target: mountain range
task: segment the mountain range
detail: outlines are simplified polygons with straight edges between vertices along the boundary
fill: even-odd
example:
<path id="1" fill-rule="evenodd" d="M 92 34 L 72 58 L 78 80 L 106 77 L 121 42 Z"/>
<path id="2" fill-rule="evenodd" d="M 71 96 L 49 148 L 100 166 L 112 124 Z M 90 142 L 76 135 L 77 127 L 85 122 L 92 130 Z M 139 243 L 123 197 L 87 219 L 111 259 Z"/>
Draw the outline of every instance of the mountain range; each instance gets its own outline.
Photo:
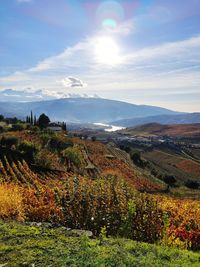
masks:
<path id="1" fill-rule="evenodd" d="M 119 101 L 105 99 L 99 98 L 82 98 L 67 98 L 50 100 L 46 101 L 24 102 L 0 102 L 0 114 L 10 117 L 10 116 L 14 116 L 22 118 L 25 118 L 31 111 L 38 116 L 42 113 L 44 113 L 48 115 L 52 121 L 63 121 L 77 123 L 93 123 L 98 122 L 105 123 L 109 123 L 112 121 L 116 121 L 124 119 L 135 118 L 140 118 L 150 116 L 156 116 L 164 114 L 173 115 L 178 113 L 174 111 L 159 107 L 144 105 L 137 105 Z"/>
<path id="2" fill-rule="evenodd" d="M 200 123 L 200 113 L 183 113 L 159 107 L 146 105 L 137 105 L 120 101 L 104 99 L 99 97 L 96 95 L 92 96 L 75 94 L 68 94 L 60 92 L 47 91 L 42 89 L 34 91 L 30 89 L 22 90 L 6 89 L 0 91 L 0 113 L 7 117 L 11 117 L 15 116 L 23 119 L 32 112 L 38 116 L 42 113 L 44 113 L 48 115 L 52 121 L 65 121 L 68 123 L 103 123 L 126 127 L 131 127 L 148 123 L 173 124 Z"/>

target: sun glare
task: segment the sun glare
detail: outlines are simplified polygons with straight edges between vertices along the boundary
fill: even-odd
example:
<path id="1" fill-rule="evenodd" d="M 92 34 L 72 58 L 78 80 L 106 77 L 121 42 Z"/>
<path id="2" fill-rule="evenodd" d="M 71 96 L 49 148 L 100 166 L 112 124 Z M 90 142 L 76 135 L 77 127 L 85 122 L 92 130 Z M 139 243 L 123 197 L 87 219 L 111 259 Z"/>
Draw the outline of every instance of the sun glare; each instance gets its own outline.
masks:
<path id="1" fill-rule="evenodd" d="M 100 37 L 95 40 L 95 51 L 96 59 L 99 63 L 104 64 L 111 65 L 115 65 L 120 63 L 119 47 L 115 41 L 115 40 L 109 37 Z"/>

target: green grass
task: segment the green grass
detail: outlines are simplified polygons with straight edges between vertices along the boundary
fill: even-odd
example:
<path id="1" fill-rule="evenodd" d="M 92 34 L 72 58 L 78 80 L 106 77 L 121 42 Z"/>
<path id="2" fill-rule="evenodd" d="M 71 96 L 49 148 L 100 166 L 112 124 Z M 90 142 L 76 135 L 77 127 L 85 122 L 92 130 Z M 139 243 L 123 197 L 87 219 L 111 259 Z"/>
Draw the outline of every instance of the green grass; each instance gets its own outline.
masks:
<path id="1" fill-rule="evenodd" d="M 113 266 L 121 267 L 126 266 L 135 267 L 145 266 L 152 267 L 160 266 L 164 267 L 171 266 L 179 266 L 183 267 L 194 266 L 200 266 L 200 254 L 187 251 L 180 250 L 137 242 L 120 238 L 109 238 L 102 241 L 95 239 L 89 239 L 86 237 L 72 237 L 68 236 L 66 231 L 62 228 L 50 229 L 30 226 L 13 222 L 6 223 L 0 222 L 0 266 L 13 267 L 18 266 L 33 266 L 37 267 L 52 266 L 58 267 L 63 266 L 93 267 L 98 266 L 102 267 L 107 266 Z"/>

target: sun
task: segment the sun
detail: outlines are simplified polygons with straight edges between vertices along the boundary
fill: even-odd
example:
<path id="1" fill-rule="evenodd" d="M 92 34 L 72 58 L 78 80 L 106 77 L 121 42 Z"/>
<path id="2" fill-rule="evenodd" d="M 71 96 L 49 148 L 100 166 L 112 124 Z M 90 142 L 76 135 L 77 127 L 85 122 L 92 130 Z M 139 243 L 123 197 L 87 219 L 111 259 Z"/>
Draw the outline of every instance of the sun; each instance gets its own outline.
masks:
<path id="1" fill-rule="evenodd" d="M 115 40 L 110 37 L 100 37 L 95 40 L 95 54 L 97 62 L 108 65 L 115 65 L 120 63 L 120 50 Z"/>

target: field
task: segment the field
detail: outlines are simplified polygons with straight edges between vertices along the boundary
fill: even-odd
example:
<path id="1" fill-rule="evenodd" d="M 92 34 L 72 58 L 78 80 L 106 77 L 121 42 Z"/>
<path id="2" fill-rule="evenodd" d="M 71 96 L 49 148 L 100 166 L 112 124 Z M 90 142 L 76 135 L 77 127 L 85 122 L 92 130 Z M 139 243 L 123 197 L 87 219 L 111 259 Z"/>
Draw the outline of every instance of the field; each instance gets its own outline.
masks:
<path id="1" fill-rule="evenodd" d="M 121 132 L 135 135 L 133 134 L 148 136 L 163 136 L 180 137 L 195 137 L 200 135 L 200 124 L 190 124 L 184 125 L 184 124 L 164 125 L 156 123 L 150 123 L 144 125 L 126 129 L 121 131 Z"/>
<path id="2" fill-rule="evenodd" d="M 62 228 L 47 228 L 43 227 L 29 226 L 22 224 L 10 222 L 10 223 L 0 222 L 0 262 L 1 266 L 15 267 L 20 266 L 36 266 L 40 267 L 47 266 L 75 266 L 79 267 L 112 266 L 121 267 L 125 266 L 136 267 L 164 266 L 168 267 L 173 266 L 179 266 L 183 267 L 194 266 L 199 266 L 199 254 L 192 252 L 143 243 L 139 243 L 131 240 L 119 238 L 107 238 L 103 235 L 98 239 L 90 239 L 84 236 L 82 237 L 72 237 Z"/>

